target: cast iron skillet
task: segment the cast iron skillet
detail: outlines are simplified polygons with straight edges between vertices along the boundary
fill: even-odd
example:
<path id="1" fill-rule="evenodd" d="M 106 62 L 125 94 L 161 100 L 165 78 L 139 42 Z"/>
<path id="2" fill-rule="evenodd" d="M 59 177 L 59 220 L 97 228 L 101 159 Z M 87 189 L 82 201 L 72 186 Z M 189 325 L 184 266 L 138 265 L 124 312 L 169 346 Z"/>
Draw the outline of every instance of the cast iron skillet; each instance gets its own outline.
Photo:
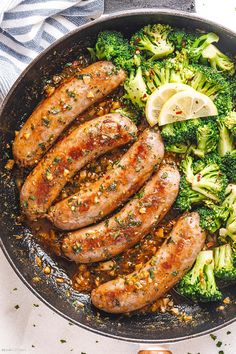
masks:
<path id="1" fill-rule="evenodd" d="M 0 111 L 1 140 L 0 144 L 1 154 L 1 182 L 0 191 L 1 207 L 0 211 L 1 245 L 6 257 L 15 271 L 30 290 L 52 309 L 68 320 L 84 328 L 103 335 L 128 341 L 160 343 L 177 341 L 205 334 L 235 321 L 236 302 L 236 286 L 226 287 L 223 291 L 225 297 L 228 296 L 234 301 L 222 311 L 217 310 L 218 304 L 195 304 L 175 295 L 179 309 L 193 316 L 193 321 L 185 323 L 166 313 L 162 314 L 158 313 L 142 315 L 137 313 L 130 316 L 109 315 L 99 312 L 91 305 L 89 296 L 77 293 L 70 289 L 69 279 L 63 283 L 58 283 L 55 279 L 63 275 L 62 264 L 55 263 L 53 259 L 46 255 L 41 248 L 35 241 L 27 227 L 18 223 L 19 208 L 18 192 L 15 185 L 13 172 L 6 172 L 4 166 L 12 151 L 7 144 L 11 144 L 14 134 L 30 114 L 42 97 L 43 78 L 47 78 L 60 71 L 64 64 L 73 60 L 88 46 L 92 46 L 98 32 L 105 29 L 116 29 L 128 35 L 146 24 L 161 22 L 176 26 L 215 32 L 220 36 L 220 42 L 224 51 L 234 51 L 236 47 L 236 34 L 216 24 L 186 13 L 157 10 L 135 10 L 106 16 L 99 20 L 83 26 L 58 41 L 36 58 L 23 73 L 11 89 Z M 45 276 L 41 270 L 36 266 L 35 255 L 39 253 L 43 257 L 43 264 L 50 264 L 55 268 L 51 276 Z M 41 277 L 41 281 L 37 282 L 37 276 Z"/>

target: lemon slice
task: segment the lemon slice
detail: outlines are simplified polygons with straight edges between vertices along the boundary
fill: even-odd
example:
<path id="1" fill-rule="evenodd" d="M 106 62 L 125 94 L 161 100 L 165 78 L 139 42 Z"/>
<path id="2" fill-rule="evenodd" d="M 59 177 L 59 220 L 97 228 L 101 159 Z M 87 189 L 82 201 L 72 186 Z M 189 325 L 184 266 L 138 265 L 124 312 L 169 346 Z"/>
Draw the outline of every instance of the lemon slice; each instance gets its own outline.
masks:
<path id="1" fill-rule="evenodd" d="M 207 96 L 194 90 L 187 90 L 175 94 L 170 98 L 166 102 L 162 107 L 159 116 L 158 122 L 160 126 L 175 122 L 180 121 L 210 116 L 217 116 L 218 112 L 216 107 L 212 100 Z"/>
<path id="2" fill-rule="evenodd" d="M 191 91 L 195 91 L 193 88 L 187 85 L 179 83 L 168 83 L 161 86 L 152 93 L 149 97 L 146 104 L 146 118 L 151 127 L 157 124 L 158 122 L 159 115 L 163 105 L 170 97 L 179 92 L 188 90 Z"/>

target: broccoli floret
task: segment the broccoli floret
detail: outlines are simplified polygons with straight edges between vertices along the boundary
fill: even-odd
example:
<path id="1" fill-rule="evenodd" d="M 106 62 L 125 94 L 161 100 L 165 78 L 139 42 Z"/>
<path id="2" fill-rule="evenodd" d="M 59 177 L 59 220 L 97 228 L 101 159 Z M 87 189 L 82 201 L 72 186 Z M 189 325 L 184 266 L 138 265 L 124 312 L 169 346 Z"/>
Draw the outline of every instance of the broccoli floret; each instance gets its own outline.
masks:
<path id="1" fill-rule="evenodd" d="M 209 155 L 205 158 L 194 163 L 192 156 L 187 156 L 185 160 L 182 161 L 181 168 L 184 175 L 192 190 L 199 193 L 203 195 L 208 199 L 218 202 L 223 201 L 225 194 L 225 190 L 228 182 L 226 176 L 222 173 L 219 159 L 215 154 Z"/>
<path id="2" fill-rule="evenodd" d="M 225 243 L 228 239 L 230 243 L 236 244 L 236 185 L 232 184 L 231 184 L 227 187 L 226 194 L 226 198 L 224 202 L 226 206 L 227 204 L 228 206 L 229 216 L 226 222 L 226 223 L 225 227 L 220 229 L 219 233 L 220 235 L 220 240 Z"/>
<path id="3" fill-rule="evenodd" d="M 135 73 L 135 70 L 132 70 L 129 76 L 126 80 L 124 86 L 126 93 L 125 98 L 129 99 L 132 103 L 140 108 L 142 108 L 145 106 L 145 102 L 147 98 L 148 97 L 147 92 L 146 84 L 143 77 L 142 68 L 140 67 L 139 66 Z"/>
<path id="4" fill-rule="evenodd" d="M 215 33 L 208 33 L 197 37 L 192 43 L 190 41 L 188 44 L 186 48 L 187 48 L 188 55 L 191 61 L 194 62 L 198 62 L 201 57 L 202 57 L 203 53 L 203 52 L 210 44 L 214 42 L 218 42 L 219 38 Z"/>
<path id="5" fill-rule="evenodd" d="M 205 206 L 198 208 L 197 210 L 200 216 L 200 223 L 202 228 L 212 233 L 220 229 L 220 236 L 221 240 L 225 242 L 229 235 L 230 240 L 234 242 L 236 241 L 236 210 L 235 212 L 236 206 L 236 185 L 229 184 L 226 189 L 225 195 L 226 196 L 221 205 L 217 205 L 212 202 L 208 200 L 204 201 Z M 223 229 L 219 227 L 225 226 Z"/>
<path id="6" fill-rule="evenodd" d="M 185 73 L 183 69 L 183 71 L 179 70 L 176 68 L 176 64 L 174 61 L 168 60 L 164 60 L 160 62 L 154 62 L 146 63 L 144 72 L 145 76 L 146 83 L 150 93 L 156 90 L 158 87 L 167 83 L 185 83 L 186 79 L 184 75 Z"/>
<path id="7" fill-rule="evenodd" d="M 128 42 L 120 32 L 112 31 L 103 31 L 105 32 L 100 32 L 97 39 L 94 50 L 95 54 L 98 59 L 105 59 L 110 60 L 115 58 L 119 56 L 121 52 L 130 52 L 129 46 Z"/>
<path id="8" fill-rule="evenodd" d="M 182 154 L 186 153 L 188 150 L 189 146 L 183 143 L 177 143 L 179 144 L 171 145 L 167 145 L 166 143 L 165 147 L 166 151 L 171 152 Z"/>
<path id="9" fill-rule="evenodd" d="M 129 70 L 134 66 L 137 60 L 127 39 L 125 39 L 123 35 L 119 32 L 115 31 L 104 31 L 99 33 L 98 37 L 94 48 L 89 48 L 91 56 L 96 58 L 100 60 L 106 59 L 107 60 L 111 60 L 119 67 Z"/>
<path id="10" fill-rule="evenodd" d="M 236 254 L 233 250 L 230 244 L 225 244 L 220 246 L 213 249 L 214 257 L 214 272 L 216 277 L 223 280 L 227 281 L 231 281 L 236 279 L 236 263 L 235 265 L 236 258 Z"/>
<path id="11" fill-rule="evenodd" d="M 211 67 L 215 69 L 216 70 L 226 72 L 230 75 L 233 75 L 235 72 L 235 65 L 232 59 L 230 58 L 226 55 L 221 52 L 215 45 L 210 44 L 202 51 L 202 55 L 203 59 L 205 59 L 210 63 Z"/>
<path id="12" fill-rule="evenodd" d="M 225 156 L 227 153 L 231 153 L 234 150 L 233 137 L 229 130 L 226 126 L 224 117 L 219 117 L 218 122 L 219 133 L 218 152 L 221 157 Z"/>
<path id="13" fill-rule="evenodd" d="M 120 32 L 114 31 L 104 31 L 99 33 L 94 49 L 96 57 L 101 60 L 101 59 L 105 59 L 110 60 L 115 58 L 119 56 L 121 52 L 130 53 L 130 50 L 128 40 L 126 40 Z"/>
<path id="14" fill-rule="evenodd" d="M 219 217 L 217 207 L 216 205 L 216 211 L 215 209 L 211 209 L 205 206 L 203 206 L 198 208 L 195 210 L 199 213 L 200 219 L 200 225 L 203 229 L 208 231 L 211 233 L 213 233 L 217 231 L 221 226 L 221 220 Z"/>
<path id="15" fill-rule="evenodd" d="M 196 38 L 196 34 L 194 34 L 189 32 L 183 31 L 176 29 L 174 29 L 169 35 L 169 41 L 173 43 L 175 47 L 176 50 L 180 51 L 184 48 L 188 48 L 193 43 Z"/>
<path id="16" fill-rule="evenodd" d="M 222 299 L 222 294 L 218 288 L 216 284 L 214 273 L 214 265 L 213 250 L 208 250 L 206 251 L 201 251 L 198 255 L 195 263 L 193 267 L 182 279 L 178 285 L 177 289 L 180 294 L 184 296 L 188 297 L 196 301 L 207 302 L 214 301 L 218 301 Z"/>
<path id="17" fill-rule="evenodd" d="M 129 72 L 133 70 L 135 69 L 133 68 L 139 67 L 141 64 L 141 60 L 140 55 L 133 54 L 131 58 L 128 52 L 123 52 L 125 53 L 120 53 L 120 55 L 116 57 L 115 57 L 113 61 L 117 68 L 122 68 Z"/>
<path id="18" fill-rule="evenodd" d="M 229 130 L 234 138 L 236 138 L 236 113 L 235 111 L 231 111 L 224 119 L 224 123 L 225 125 Z"/>
<path id="19" fill-rule="evenodd" d="M 130 42 L 133 47 L 134 47 L 136 52 L 139 51 L 143 52 L 147 57 L 151 57 L 153 59 L 162 58 L 171 54 L 174 50 L 174 46 L 170 43 L 168 39 L 168 34 L 172 29 L 169 25 L 157 24 L 152 25 L 148 25 L 143 28 L 138 32 L 133 35 Z"/>
<path id="20" fill-rule="evenodd" d="M 211 119 L 213 120 L 201 120 L 202 124 L 198 127 L 197 132 L 197 145 L 191 147 L 191 152 L 193 152 L 196 156 L 200 157 L 200 158 L 205 156 L 205 155 L 214 151 L 217 149 L 218 140 L 219 140 L 217 124 L 215 120 Z"/>
<path id="21" fill-rule="evenodd" d="M 225 78 L 221 74 L 217 72 L 214 69 L 201 65 L 194 64 L 188 67 L 193 73 L 192 77 L 188 80 L 187 84 L 191 86 L 196 90 L 210 97 L 214 102 L 217 108 L 219 115 L 227 115 L 232 109 L 232 98 L 230 90 L 229 84 Z"/>
<path id="22" fill-rule="evenodd" d="M 187 211 L 191 209 L 192 205 L 196 205 L 202 203 L 206 198 L 205 196 L 200 193 L 197 192 L 192 189 L 187 181 L 185 176 L 182 176 L 181 179 L 179 189 L 179 193 L 175 203 L 175 209 L 177 209 L 180 211 Z"/>
<path id="23" fill-rule="evenodd" d="M 193 120 L 188 120 L 184 121 L 176 122 L 172 124 L 168 124 L 162 127 L 161 134 L 165 142 L 166 146 L 174 146 L 177 144 L 186 144 L 186 146 L 190 145 L 190 143 L 194 143 L 196 142 L 197 130 L 198 128 L 201 124 L 201 119 L 191 119 Z"/>
<path id="24" fill-rule="evenodd" d="M 231 152 L 227 152 L 222 158 L 223 171 L 226 175 L 229 181 L 229 182 L 236 183 L 236 149 Z"/>
<path id="25" fill-rule="evenodd" d="M 215 205 L 213 202 L 206 200 L 205 205 L 196 209 L 200 216 L 200 224 L 202 228 L 212 233 L 216 232 L 227 219 L 229 215 L 228 205 L 223 203 L 220 205 Z"/>
<path id="26" fill-rule="evenodd" d="M 229 87 L 230 85 L 230 91 L 233 101 L 233 107 L 235 111 L 236 109 L 236 76 L 235 74 L 232 76 L 228 77 Z"/>

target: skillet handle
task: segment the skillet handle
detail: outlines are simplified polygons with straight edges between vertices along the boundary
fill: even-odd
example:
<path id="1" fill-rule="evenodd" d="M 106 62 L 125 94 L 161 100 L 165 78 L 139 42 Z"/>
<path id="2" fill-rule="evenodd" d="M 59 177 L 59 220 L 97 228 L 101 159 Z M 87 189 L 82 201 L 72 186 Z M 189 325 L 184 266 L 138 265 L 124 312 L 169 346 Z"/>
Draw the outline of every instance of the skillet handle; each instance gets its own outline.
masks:
<path id="1" fill-rule="evenodd" d="M 105 0 L 105 4 L 104 13 L 107 14 L 114 12 L 126 10 L 130 9 L 153 8 L 164 8 L 182 11 L 191 12 L 195 12 L 195 0 L 180 0 L 182 1 L 176 0 Z"/>
<path id="2" fill-rule="evenodd" d="M 168 350 L 162 349 L 164 350 L 159 349 L 161 350 L 149 349 L 151 350 L 141 350 L 137 353 L 140 354 L 172 354 L 172 352 Z"/>

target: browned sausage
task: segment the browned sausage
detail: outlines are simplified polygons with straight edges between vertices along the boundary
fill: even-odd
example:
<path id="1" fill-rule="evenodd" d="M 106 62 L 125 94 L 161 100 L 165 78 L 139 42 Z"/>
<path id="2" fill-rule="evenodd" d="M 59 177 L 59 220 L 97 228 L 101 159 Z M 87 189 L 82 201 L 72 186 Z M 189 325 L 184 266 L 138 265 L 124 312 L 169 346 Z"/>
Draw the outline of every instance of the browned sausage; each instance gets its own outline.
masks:
<path id="1" fill-rule="evenodd" d="M 77 229 L 88 225 L 94 223 L 111 212 L 139 189 L 150 176 L 155 166 L 160 163 L 164 155 L 164 146 L 159 131 L 152 129 L 146 129 L 139 138 L 121 159 L 114 169 L 108 172 L 99 180 L 91 185 L 88 190 L 77 193 L 59 202 L 50 209 L 49 218 L 57 227 L 66 230 Z"/>
<path id="2" fill-rule="evenodd" d="M 75 173 L 83 167 L 90 161 L 102 154 L 114 148 L 125 144 L 131 140 L 136 136 L 137 130 L 136 126 L 130 119 L 117 113 L 113 113 L 89 121 L 81 125 L 67 136 L 56 144 L 49 152 L 39 163 L 27 178 L 22 188 L 20 198 L 23 211 L 30 219 L 35 219 L 44 215 L 62 189 Z"/>
<path id="3" fill-rule="evenodd" d="M 192 266 L 198 254 L 201 250 L 204 244 L 205 238 L 205 232 L 202 231 L 199 225 L 199 215 L 195 212 L 183 215 L 177 222 L 170 234 L 170 238 L 161 247 L 156 254 L 140 270 L 128 275 L 123 278 L 118 278 L 103 284 L 96 289 L 92 291 L 92 303 L 98 308 L 110 313 L 125 313 L 139 309 L 155 301 L 171 289 L 183 276 Z"/>
<path id="4" fill-rule="evenodd" d="M 167 165 L 162 165 L 159 170 L 151 179 L 140 193 L 136 196 L 117 213 L 109 219 L 104 221 L 97 225 L 85 228 L 68 234 L 63 241 L 62 250 L 71 260 L 82 263 L 87 263 L 99 261 L 111 258 L 129 248 L 139 241 L 142 237 L 149 233 L 159 222 L 163 218 L 174 202 L 178 193 L 179 183 L 180 178 L 178 170 L 175 166 Z"/>
<path id="5" fill-rule="evenodd" d="M 111 62 L 101 61 L 103 62 L 97 62 L 85 68 L 75 77 L 71 78 L 56 89 L 52 95 L 41 102 L 33 112 L 17 135 L 13 144 L 13 153 L 16 162 L 23 166 L 31 166 L 35 165 L 52 145 L 66 127 L 81 113 L 93 104 L 105 97 L 122 83 L 125 78 L 125 73 L 121 70 L 117 70 Z"/>

